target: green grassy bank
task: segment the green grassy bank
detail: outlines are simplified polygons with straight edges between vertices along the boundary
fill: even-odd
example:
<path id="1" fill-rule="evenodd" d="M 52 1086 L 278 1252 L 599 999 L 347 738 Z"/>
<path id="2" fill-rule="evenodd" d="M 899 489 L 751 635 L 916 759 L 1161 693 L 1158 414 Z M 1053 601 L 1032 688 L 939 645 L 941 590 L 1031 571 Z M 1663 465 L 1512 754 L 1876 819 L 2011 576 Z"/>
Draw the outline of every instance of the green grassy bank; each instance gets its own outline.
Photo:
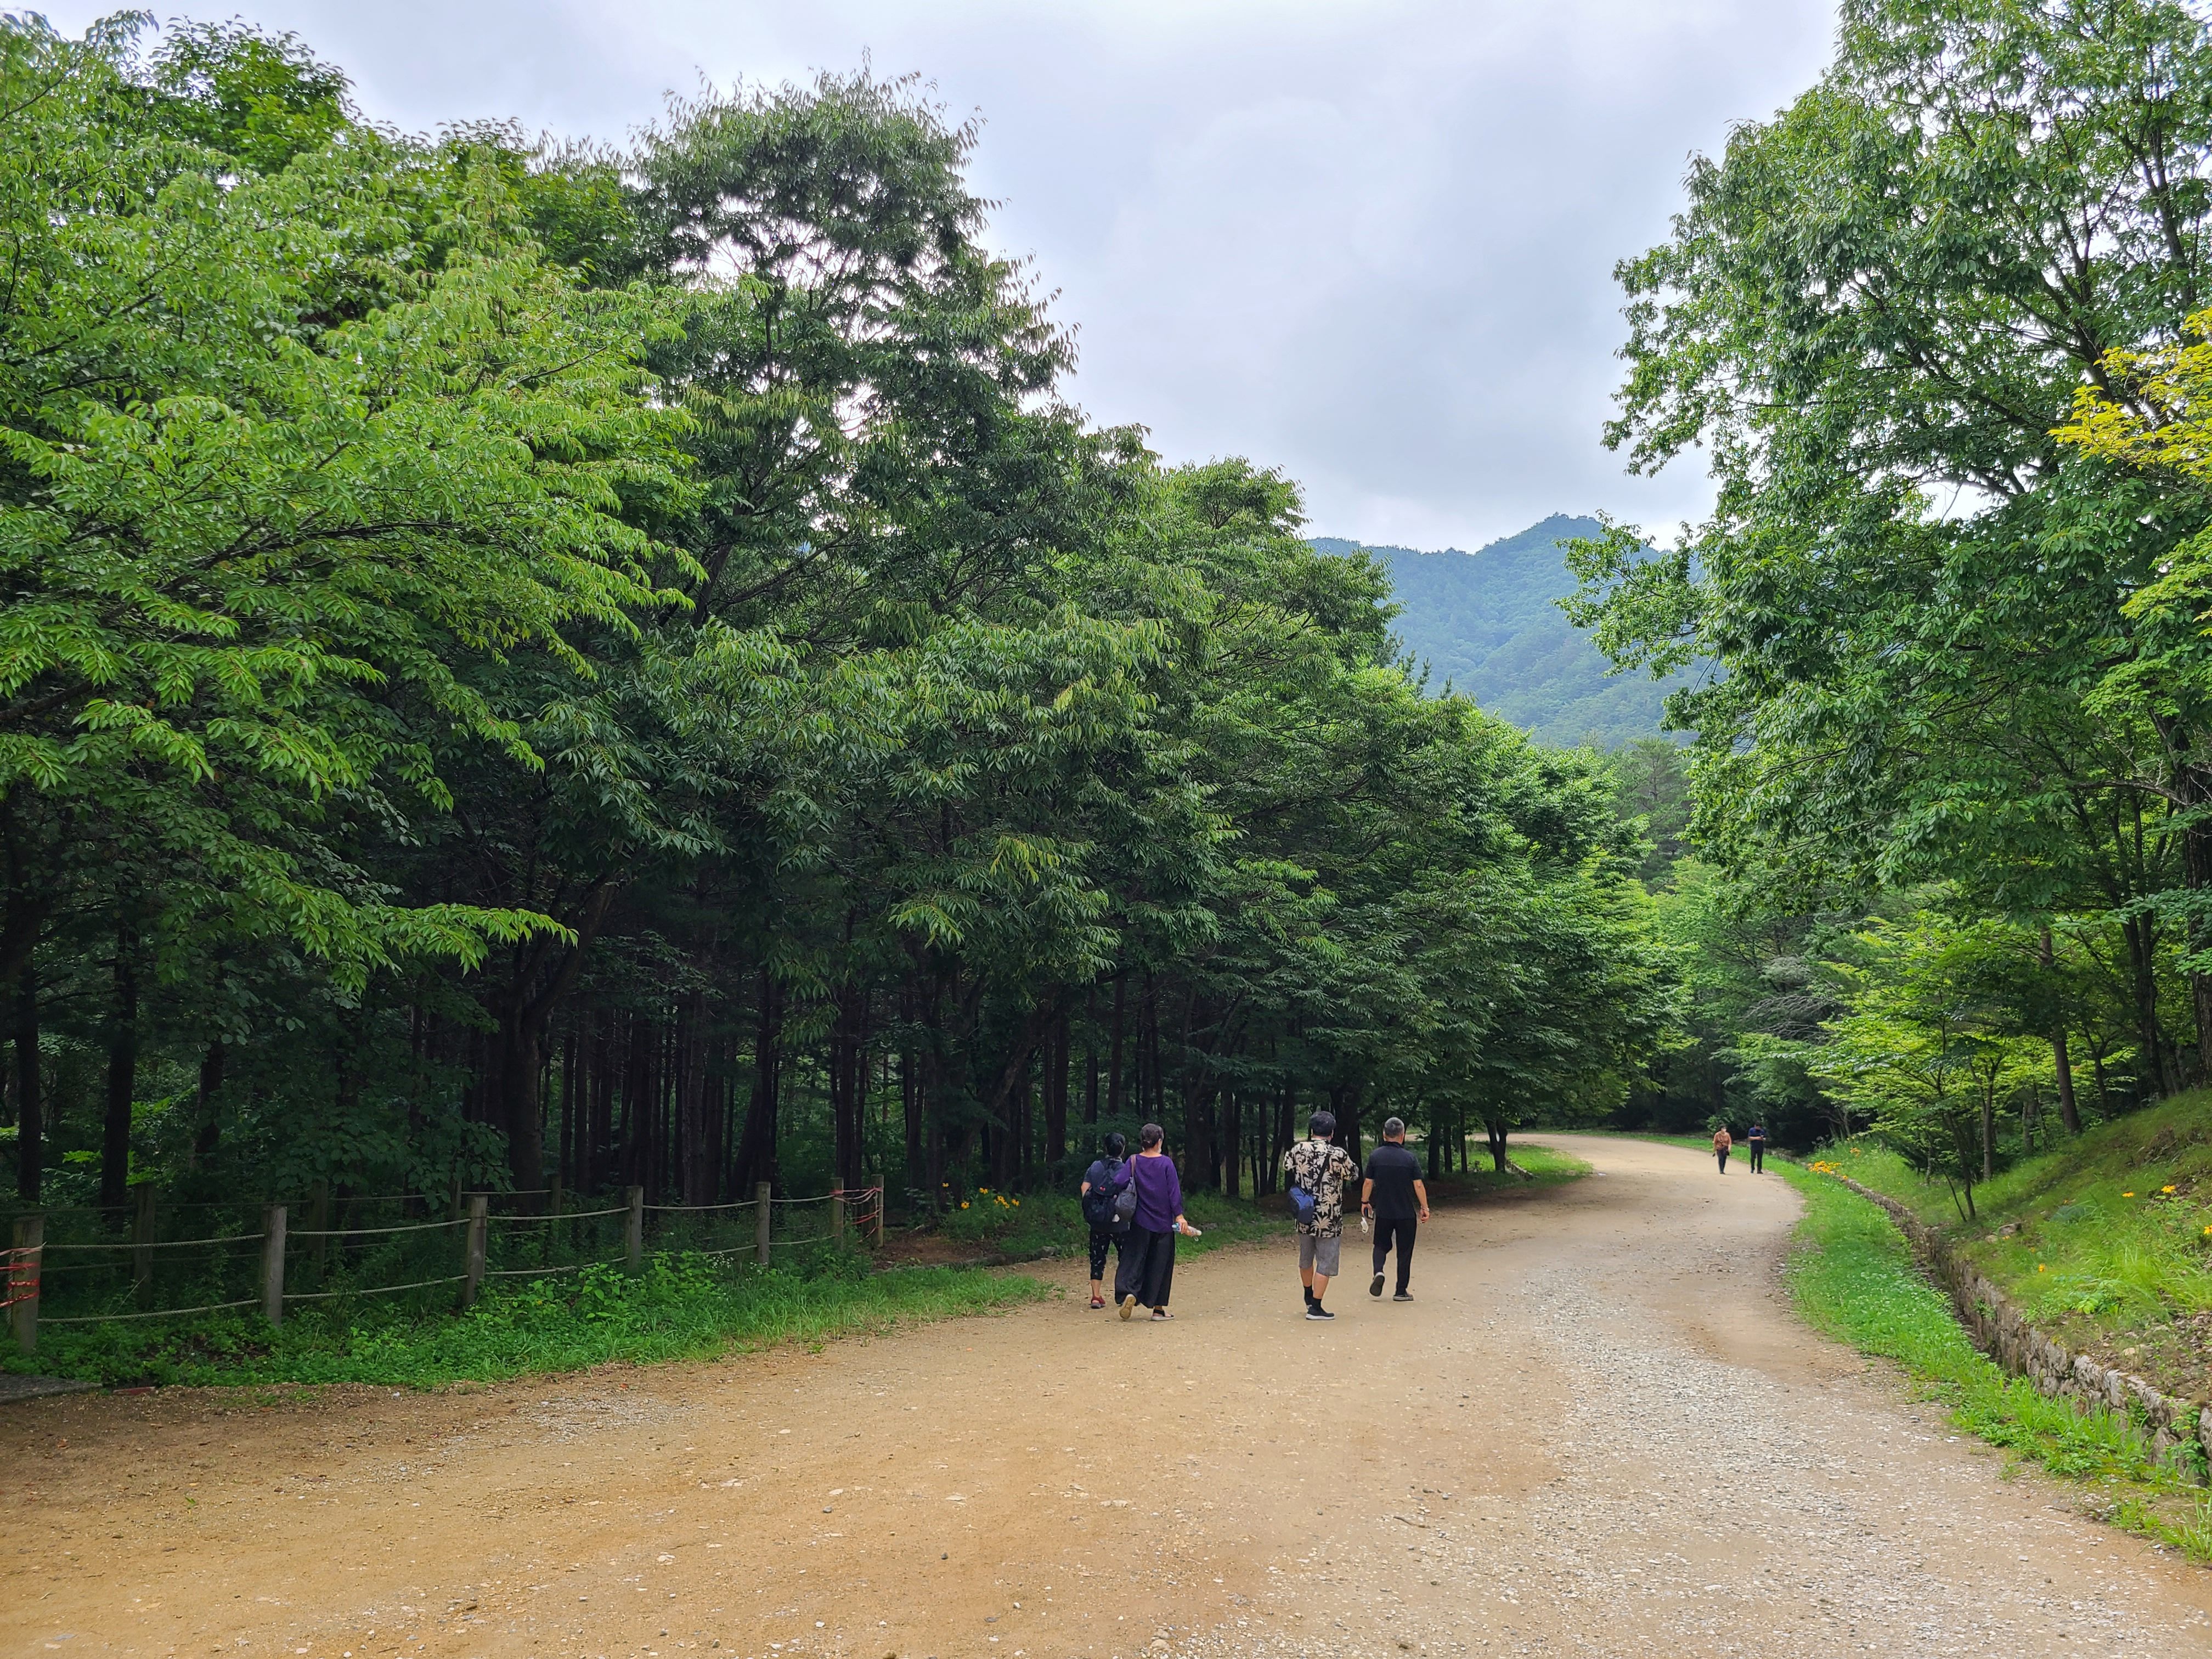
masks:
<path id="1" fill-rule="evenodd" d="M 634 1277 L 610 1266 L 490 1291 L 465 1314 L 451 1312 L 451 1304 L 408 1307 L 371 1299 L 319 1304 L 289 1316 L 280 1329 L 243 1316 L 42 1329 L 35 1355 L 8 1355 L 6 1369 L 123 1386 L 358 1382 L 422 1387 L 573 1370 L 603 1363 L 708 1358 L 774 1344 L 887 1330 L 902 1324 L 1000 1310 L 1053 1295 L 1051 1288 L 1024 1275 L 972 1267 L 915 1267 L 874 1273 L 857 1256 L 821 1263 L 811 1272 L 736 1268 L 694 1255 L 661 1255 Z"/>
<path id="2" fill-rule="evenodd" d="M 1973 1218 L 1962 1214 L 1962 1198 L 1939 1179 L 1930 1182 L 1896 1155 L 1866 1139 L 1829 1149 L 1823 1157 L 1851 1177 L 1912 1207 L 2010 1296 L 2033 1323 L 2074 1351 L 2084 1352 L 2184 1398 L 2212 1399 L 2212 1093 L 2199 1090 L 2093 1128 L 2003 1172 L 1975 1189 Z"/>
<path id="3" fill-rule="evenodd" d="M 1881 1209 L 1824 1174 L 1778 1160 L 1772 1168 L 1804 1195 L 1807 1209 L 1790 1268 L 1790 1284 L 1799 1311 L 1816 1328 L 1864 1352 L 1897 1362 L 1928 1397 L 1946 1403 L 1960 1426 L 2027 1461 L 2083 1486 L 2105 1519 L 2212 1561 L 2212 1503 L 2203 1490 L 2150 1462 L 2148 1439 L 2127 1419 L 2100 1413 L 2085 1418 L 2004 1372 L 1972 1346 L 1942 1292 L 1917 1271 L 1906 1240 Z"/>

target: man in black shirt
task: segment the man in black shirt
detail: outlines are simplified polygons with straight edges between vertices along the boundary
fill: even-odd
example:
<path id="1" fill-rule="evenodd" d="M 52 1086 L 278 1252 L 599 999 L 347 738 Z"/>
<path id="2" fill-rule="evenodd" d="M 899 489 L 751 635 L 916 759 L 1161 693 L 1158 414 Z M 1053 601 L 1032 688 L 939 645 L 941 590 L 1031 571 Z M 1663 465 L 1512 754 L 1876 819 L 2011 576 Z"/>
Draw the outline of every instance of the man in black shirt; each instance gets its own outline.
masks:
<path id="1" fill-rule="evenodd" d="M 1372 1219 L 1375 1227 L 1370 1296 L 1380 1297 L 1383 1287 L 1385 1263 L 1394 1241 L 1398 1251 L 1395 1302 L 1410 1302 L 1410 1270 L 1418 1222 L 1429 1219 L 1429 1205 L 1419 1158 L 1405 1146 L 1405 1122 L 1394 1115 L 1382 1125 L 1382 1141 L 1370 1156 L 1364 1172 L 1362 1197 L 1363 1213 Z"/>

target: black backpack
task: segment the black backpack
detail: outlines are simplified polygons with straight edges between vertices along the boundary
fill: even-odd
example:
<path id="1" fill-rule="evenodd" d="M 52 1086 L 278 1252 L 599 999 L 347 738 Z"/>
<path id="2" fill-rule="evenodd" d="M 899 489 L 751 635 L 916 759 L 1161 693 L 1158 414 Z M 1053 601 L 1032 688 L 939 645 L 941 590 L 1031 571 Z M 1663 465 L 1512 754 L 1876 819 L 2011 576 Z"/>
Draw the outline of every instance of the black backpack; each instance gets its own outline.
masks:
<path id="1" fill-rule="evenodd" d="M 1081 1195 L 1082 1212 L 1086 1223 L 1095 1231 L 1120 1231 L 1116 1224 L 1115 1194 L 1107 1186 L 1094 1182 L 1090 1190 Z M 1114 1165 L 1101 1170 L 1109 1182 L 1119 1165 L 1118 1159 Z"/>

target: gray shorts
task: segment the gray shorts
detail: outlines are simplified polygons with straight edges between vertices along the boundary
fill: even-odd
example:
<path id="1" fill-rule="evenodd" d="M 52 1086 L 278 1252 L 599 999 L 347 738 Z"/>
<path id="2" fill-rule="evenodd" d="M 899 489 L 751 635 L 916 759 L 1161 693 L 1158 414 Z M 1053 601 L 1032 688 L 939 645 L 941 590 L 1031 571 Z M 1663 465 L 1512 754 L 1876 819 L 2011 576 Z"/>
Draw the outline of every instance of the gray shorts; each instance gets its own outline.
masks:
<path id="1" fill-rule="evenodd" d="M 1341 1233 L 1322 1238 L 1310 1232 L 1300 1232 L 1299 1237 L 1299 1265 L 1302 1273 L 1309 1269 L 1324 1277 L 1338 1277 L 1340 1261 Z"/>

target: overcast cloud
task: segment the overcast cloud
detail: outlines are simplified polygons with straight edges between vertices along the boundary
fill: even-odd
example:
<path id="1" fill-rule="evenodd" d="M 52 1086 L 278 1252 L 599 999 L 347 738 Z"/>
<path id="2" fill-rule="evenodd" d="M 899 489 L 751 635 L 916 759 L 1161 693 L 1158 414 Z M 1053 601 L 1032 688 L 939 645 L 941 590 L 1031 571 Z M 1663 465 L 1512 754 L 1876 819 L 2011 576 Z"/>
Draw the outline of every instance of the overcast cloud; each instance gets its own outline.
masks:
<path id="1" fill-rule="evenodd" d="M 1081 342 L 1075 396 L 1100 422 L 1141 422 L 1172 460 L 1243 453 L 1302 479 L 1316 531 L 1381 543 L 1474 547 L 1551 513 L 1607 509 L 1660 531 L 1703 507 L 1707 492 L 1694 465 L 1655 481 L 1630 479 L 1598 439 L 1620 365 L 1613 262 L 1663 236 L 1689 155 L 1718 147 L 1733 121 L 1767 115 L 1819 73 L 1833 27 L 1829 0 L 1476 0 L 1330 4 L 1279 0 L 229 0 L 191 12 L 292 29 L 349 73 L 370 116 L 419 131 L 451 119 L 514 116 L 532 127 L 617 140 L 655 113 L 667 88 L 802 78 L 818 67 L 921 73 L 957 117 L 984 118 L 975 182 L 1000 202 L 991 240 L 1034 264 Z M 54 24 L 76 30 L 108 6 L 46 5 Z"/>

